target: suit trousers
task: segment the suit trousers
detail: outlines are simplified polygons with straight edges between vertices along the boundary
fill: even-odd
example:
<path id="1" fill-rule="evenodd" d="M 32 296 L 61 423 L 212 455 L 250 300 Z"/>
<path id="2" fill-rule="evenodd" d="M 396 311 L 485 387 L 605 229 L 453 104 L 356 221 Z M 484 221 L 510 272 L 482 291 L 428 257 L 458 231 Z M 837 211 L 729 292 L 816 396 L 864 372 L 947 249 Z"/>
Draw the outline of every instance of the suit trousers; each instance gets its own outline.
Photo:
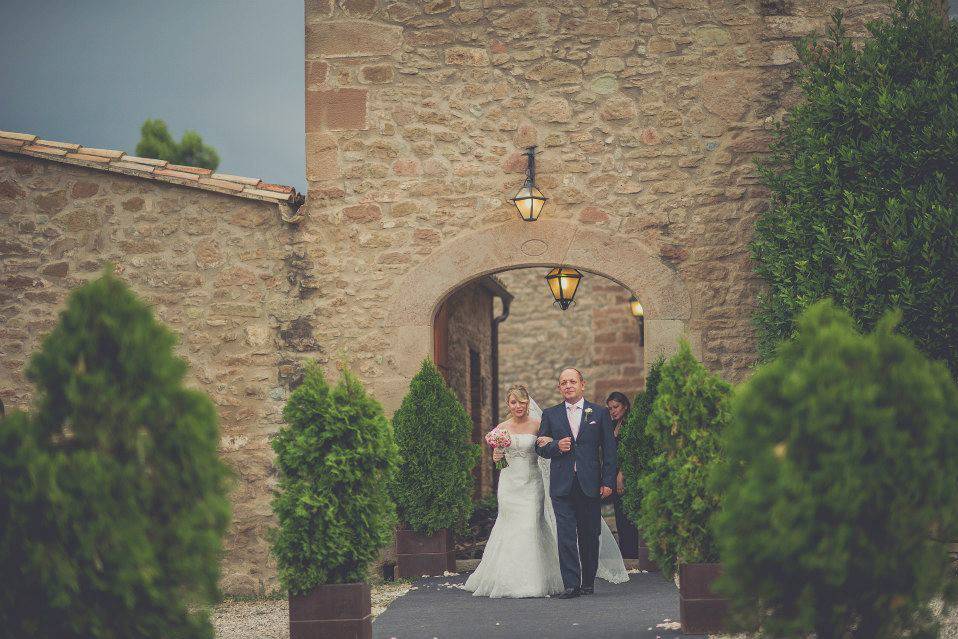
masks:
<path id="1" fill-rule="evenodd" d="M 551 498 L 556 518 L 558 549 L 562 579 L 565 588 L 593 587 L 597 570 L 598 562 L 600 527 L 600 499 L 586 496 L 582 491 L 575 473 L 573 473 L 572 489 L 569 495 Z"/>

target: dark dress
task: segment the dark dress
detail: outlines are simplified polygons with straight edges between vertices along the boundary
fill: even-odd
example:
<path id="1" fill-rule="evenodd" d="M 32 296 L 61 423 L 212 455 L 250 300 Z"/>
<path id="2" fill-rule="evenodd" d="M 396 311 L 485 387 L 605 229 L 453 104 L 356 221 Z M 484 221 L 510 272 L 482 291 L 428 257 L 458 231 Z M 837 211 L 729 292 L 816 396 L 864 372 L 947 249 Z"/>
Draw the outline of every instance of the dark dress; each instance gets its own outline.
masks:
<path id="1" fill-rule="evenodd" d="M 618 540 L 618 544 L 621 552 L 624 559 L 637 559 L 639 556 L 638 552 L 639 542 L 638 530 L 632 521 L 626 516 L 622 502 L 622 496 L 617 493 L 613 493 L 613 502 Z M 615 435 L 617 444 L 622 431 Z"/>

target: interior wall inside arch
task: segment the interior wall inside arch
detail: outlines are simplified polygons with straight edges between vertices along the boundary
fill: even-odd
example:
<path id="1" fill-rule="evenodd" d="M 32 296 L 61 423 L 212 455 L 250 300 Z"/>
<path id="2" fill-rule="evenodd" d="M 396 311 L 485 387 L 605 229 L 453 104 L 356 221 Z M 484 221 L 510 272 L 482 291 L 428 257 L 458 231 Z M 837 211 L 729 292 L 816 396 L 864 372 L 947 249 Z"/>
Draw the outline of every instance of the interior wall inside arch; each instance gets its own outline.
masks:
<path id="1" fill-rule="evenodd" d="M 601 404 L 611 391 L 618 390 L 631 397 L 644 387 L 643 349 L 640 345 L 637 320 L 629 313 L 630 291 L 601 276 L 585 273 L 575 296 L 575 304 L 564 312 L 555 307 L 544 278 L 547 268 L 529 268 L 496 274 L 514 296 L 509 317 L 499 328 L 499 352 L 500 416 L 507 417 L 506 392 L 513 383 L 523 383 L 543 408 L 562 401 L 555 386 L 561 368 L 572 366 L 581 369 L 587 381 L 586 398 Z"/>

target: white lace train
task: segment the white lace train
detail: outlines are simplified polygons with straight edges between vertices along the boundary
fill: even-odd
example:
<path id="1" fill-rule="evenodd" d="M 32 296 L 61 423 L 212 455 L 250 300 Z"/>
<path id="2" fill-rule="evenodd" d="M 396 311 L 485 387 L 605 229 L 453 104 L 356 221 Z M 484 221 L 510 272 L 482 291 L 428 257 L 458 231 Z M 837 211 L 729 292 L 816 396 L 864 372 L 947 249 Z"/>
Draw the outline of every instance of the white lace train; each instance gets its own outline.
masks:
<path id="1" fill-rule="evenodd" d="M 555 518 L 548 492 L 549 480 L 549 461 L 539 458 L 534 449 L 535 435 L 512 435 L 513 445 L 505 451 L 508 466 L 500 473 L 498 491 L 498 515 L 479 565 L 462 587 L 476 596 L 499 598 L 543 597 L 563 591 L 557 551 Z M 613 583 L 623 583 L 629 579 L 621 554 L 611 531 L 603 519 L 602 523 L 597 577 Z"/>

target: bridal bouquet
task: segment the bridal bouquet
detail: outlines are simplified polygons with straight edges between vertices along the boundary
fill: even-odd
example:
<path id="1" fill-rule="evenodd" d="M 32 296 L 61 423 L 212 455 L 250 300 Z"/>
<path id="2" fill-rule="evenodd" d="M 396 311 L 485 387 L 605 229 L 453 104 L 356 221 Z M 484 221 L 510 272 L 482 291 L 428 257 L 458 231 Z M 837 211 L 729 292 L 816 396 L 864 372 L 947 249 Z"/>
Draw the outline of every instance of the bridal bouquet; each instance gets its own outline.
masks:
<path id="1" fill-rule="evenodd" d="M 506 431 L 497 427 L 486 434 L 485 441 L 494 449 L 504 449 L 510 447 L 512 442 L 510 434 Z M 500 470 L 508 466 L 508 461 L 505 458 L 495 463 L 495 467 Z"/>

